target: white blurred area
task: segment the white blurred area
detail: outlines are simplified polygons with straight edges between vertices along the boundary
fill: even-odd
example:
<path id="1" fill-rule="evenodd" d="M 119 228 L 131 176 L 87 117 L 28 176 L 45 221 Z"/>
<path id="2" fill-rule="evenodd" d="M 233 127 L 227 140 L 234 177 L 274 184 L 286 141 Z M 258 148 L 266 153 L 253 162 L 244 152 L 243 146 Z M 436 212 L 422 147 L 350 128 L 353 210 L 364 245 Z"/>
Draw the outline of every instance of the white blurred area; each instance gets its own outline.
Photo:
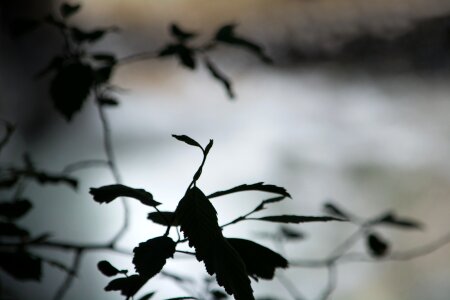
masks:
<path id="1" fill-rule="evenodd" d="M 233 81 L 237 98 L 230 101 L 221 86 L 202 69 L 191 73 L 172 60 L 142 62 L 121 67 L 115 75 L 114 82 L 129 90 L 119 95 L 120 107 L 108 109 L 119 168 L 127 185 L 147 189 L 162 203 L 161 210 L 174 210 L 202 159 L 200 152 L 172 138 L 170 134 L 186 134 L 203 144 L 214 138 L 214 143 L 198 186 L 207 194 L 245 183 L 265 182 L 285 187 L 293 197 L 259 214 L 286 214 L 321 215 L 321 205 L 330 200 L 365 218 L 392 209 L 400 215 L 415 218 L 427 224 L 424 231 L 378 230 L 392 243 L 395 250 L 410 249 L 431 242 L 449 231 L 450 157 L 450 88 L 447 77 L 410 74 L 384 75 L 327 65 L 284 68 L 263 65 L 241 50 L 228 51 L 216 61 Z M 154 49 L 158 46 L 144 41 L 146 25 L 150 36 L 156 32 L 166 35 L 166 27 L 172 20 L 201 32 L 205 26 L 209 32 L 224 22 L 235 21 L 242 25 L 242 32 L 250 31 L 263 45 L 266 31 L 269 39 L 277 39 L 279 32 L 295 32 L 292 38 L 319 47 L 335 47 L 329 38 L 337 33 L 351 36 L 358 27 L 365 26 L 370 30 L 400 30 L 416 19 L 442 14 L 450 10 L 448 1 L 323 1 L 237 1 L 214 3 L 210 1 L 96 1 L 87 2 L 77 21 L 103 25 L 116 24 L 123 29 L 121 35 L 136 33 L 133 46 L 121 44 L 121 36 L 105 40 L 105 47 L 128 54 L 134 46 L 139 50 Z M 346 264 L 339 268 L 338 286 L 331 299 L 444 300 L 449 298 L 450 250 L 449 246 L 414 261 Z M 77 172 L 82 182 L 77 194 L 64 187 L 30 187 L 36 210 L 24 221 L 38 232 L 51 231 L 56 239 L 93 242 L 109 239 L 123 222 L 120 203 L 101 206 L 93 202 L 88 192 L 88 188 L 114 183 L 108 170 L 93 169 Z M 60 117 L 29 150 L 40 167 L 59 171 L 68 163 L 79 160 L 104 157 L 100 124 L 94 106 L 89 104 L 67 125 Z M 97 260 L 106 259 L 119 267 L 132 269 L 131 257 L 107 252 L 85 254 L 81 272 L 65 299 L 123 299 L 118 293 L 102 291 L 108 281 L 96 269 Z M 322 258 L 355 229 L 352 225 L 327 223 L 292 226 L 307 233 L 307 240 L 286 245 L 286 257 L 292 259 Z M 155 226 L 146 219 L 147 209 L 131 202 L 131 227 L 119 246 L 131 250 L 140 242 L 162 234 L 165 228 Z M 214 203 L 222 224 L 250 210 L 267 195 L 255 192 L 214 199 Z M 326 272 L 312 269 L 293 269 L 285 272 L 308 299 L 316 299 L 326 284 Z M 169 262 L 165 269 L 202 280 L 206 273 L 202 264 L 177 254 L 182 259 Z M 248 222 L 225 229 L 225 236 L 256 238 L 259 231 L 276 231 L 277 225 Z M 187 295 L 169 280 L 158 277 L 148 283 L 144 291 L 158 290 L 157 299 Z M 261 281 L 252 285 L 258 296 L 269 295 L 290 299 L 286 290 L 277 282 Z M 53 281 L 62 282 L 63 272 L 46 267 L 44 281 L 47 286 L 42 299 L 51 297 L 55 290 Z M 4 154 L 13 159 L 20 154 L 27 143 L 19 133 Z M 27 284 L 27 293 L 42 293 L 42 285 Z M 56 258 L 67 259 L 70 255 L 51 251 Z M 259 240 L 262 244 L 277 249 L 269 240 Z M 364 251 L 362 242 L 357 250 Z"/>

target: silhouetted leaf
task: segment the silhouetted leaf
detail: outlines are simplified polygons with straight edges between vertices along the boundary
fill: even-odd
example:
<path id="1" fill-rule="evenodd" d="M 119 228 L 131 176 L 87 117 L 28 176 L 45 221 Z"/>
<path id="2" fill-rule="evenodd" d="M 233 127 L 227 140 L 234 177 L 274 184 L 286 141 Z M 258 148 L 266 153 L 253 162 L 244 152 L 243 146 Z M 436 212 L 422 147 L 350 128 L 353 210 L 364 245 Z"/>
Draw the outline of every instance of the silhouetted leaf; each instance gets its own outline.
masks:
<path id="1" fill-rule="evenodd" d="M 389 245 L 387 241 L 386 241 L 378 235 L 374 233 L 372 233 L 367 236 L 367 245 L 369 249 L 371 254 L 375 257 L 381 257 L 385 256 L 388 252 L 389 248 Z"/>
<path id="2" fill-rule="evenodd" d="M 77 12 L 81 7 L 81 5 L 80 4 L 76 4 L 64 3 L 60 6 L 60 12 L 63 18 L 67 18 L 71 16 Z"/>
<path id="3" fill-rule="evenodd" d="M 15 278 L 19 280 L 40 280 L 42 272 L 42 260 L 33 256 L 29 253 L 24 251 L 18 251 L 16 252 L 0 252 L 0 267 L 6 272 Z"/>
<path id="4" fill-rule="evenodd" d="M 289 240 L 297 240 L 304 239 L 305 236 L 303 232 L 284 226 L 283 225 L 280 229 L 280 233 L 281 233 L 283 237 Z"/>
<path id="5" fill-rule="evenodd" d="M 32 205 L 30 201 L 26 200 L 22 199 L 24 200 L 18 200 L 10 202 L 1 202 L 0 205 L 0 216 L 2 216 L 11 219 L 15 219 L 23 216 L 24 215 L 31 209 Z"/>
<path id="6" fill-rule="evenodd" d="M 185 135 L 176 135 L 174 134 L 171 136 L 178 140 L 186 143 L 190 145 L 198 147 L 202 149 L 202 147 L 198 142 L 191 138 Z"/>
<path id="7" fill-rule="evenodd" d="M 234 238 L 226 238 L 231 245 L 239 254 L 245 264 L 247 274 L 257 280 L 257 278 L 270 279 L 274 278 L 275 268 L 288 268 L 288 261 L 279 254 L 261 245 L 249 240 Z"/>
<path id="8" fill-rule="evenodd" d="M 274 203 L 279 202 L 286 198 L 285 196 L 279 196 L 281 197 L 276 197 L 264 200 L 253 210 L 256 212 L 264 209 L 266 204 Z"/>
<path id="9" fill-rule="evenodd" d="M 208 70 L 212 76 L 223 84 L 226 90 L 228 95 L 231 99 L 235 97 L 232 86 L 231 82 L 223 72 L 219 70 L 217 66 L 208 59 L 205 59 L 206 66 Z"/>
<path id="10" fill-rule="evenodd" d="M 217 221 L 216 211 L 210 202 L 206 197 L 201 190 L 194 186 L 193 188 L 189 189 L 185 195 L 180 201 L 176 210 L 176 216 L 179 221 L 181 230 L 188 239 L 191 247 L 195 247 L 196 251 L 196 256 L 199 261 L 204 261 L 207 272 L 211 275 L 216 274 L 216 278 L 219 285 L 224 287 L 227 293 L 234 296 L 236 300 L 250 300 L 254 299 L 249 279 L 246 273 L 245 265 L 239 255 L 223 236 Z"/>
<path id="11" fill-rule="evenodd" d="M 152 292 L 148 293 L 138 299 L 139 300 L 147 300 L 152 298 L 155 293 L 156 292 Z"/>
<path id="12" fill-rule="evenodd" d="M 107 106 L 118 106 L 119 104 L 118 100 L 112 97 L 108 96 L 102 96 L 97 99 L 97 100 L 100 105 Z"/>
<path id="13" fill-rule="evenodd" d="M 349 216 L 334 204 L 330 203 L 325 203 L 323 207 L 324 211 L 329 214 L 339 218 L 345 219 L 349 219 Z"/>
<path id="14" fill-rule="evenodd" d="M 392 212 L 391 212 L 383 216 L 376 220 L 373 224 L 380 224 L 400 227 L 406 229 L 421 229 L 423 228 L 423 224 L 415 220 L 413 220 L 408 218 L 404 218 L 404 217 L 400 218 L 397 216 Z"/>
<path id="15" fill-rule="evenodd" d="M 181 29 L 177 24 L 171 24 L 170 29 L 172 35 L 176 38 L 181 41 L 185 41 L 193 38 L 197 35 L 195 33 L 189 32 L 186 31 Z"/>
<path id="16" fill-rule="evenodd" d="M 216 41 L 236 46 L 239 46 L 251 51 L 257 55 L 263 62 L 268 63 L 272 63 L 272 60 L 265 54 L 260 46 L 253 42 L 245 38 L 236 35 L 235 30 L 236 24 L 227 24 L 218 30 L 215 36 Z"/>
<path id="17" fill-rule="evenodd" d="M 90 193 L 93 197 L 96 202 L 103 203 L 108 203 L 119 197 L 130 197 L 140 201 L 142 203 L 149 206 L 156 206 L 162 204 L 154 200 L 152 194 L 148 192 L 143 189 L 137 189 L 133 188 L 120 184 L 114 184 L 95 188 L 91 188 Z"/>
<path id="18" fill-rule="evenodd" d="M 115 279 L 109 282 L 107 286 L 105 287 L 105 291 L 120 291 L 122 295 L 126 296 L 128 299 L 136 294 L 139 289 L 148 281 L 148 279 L 139 275 L 135 274 L 128 277 L 120 278 Z"/>
<path id="19" fill-rule="evenodd" d="M 211 292 L 211 293 L 213 297 L 214 300 L 218 300 L 227 299 L 228 297 L 228 295 L 222 291 L 220 290 L 214 290 L 212 291 Z"/>
<path id="20" fill-rule="evenodd" d="M 32 171 L 31 171 L 23 173 L 29 178 L 32 178 L 36 180 L 39 184 L 55 184 L 64 183 L 70 186 L 75 189 L 76 189 L 78 185 L 78 181 L 75 178 L 64 175 L 57 174 L 53 174 L 42 172 Z"/>
<path id="21" fill-rule="evenodd" d="M 157 224 L 168 226 L 170 225 L 177 226 L 179 225 L 179 223 L 175 218 L 174 220 L 175 213 L 173 212 L 164 211 L 160 211 L 158 212 L 152 212 L 148 214 L 147 218 Z"/>
<path id="22" fill-rule="evenodd" d="M 176 55 L 178 58 L 181 64 L 190 69 L 195 69 L 196 65 L 195 56 L 195 52 L 190 48 L 182 44 L 170 44 L 161 50 L 158 54 L 159 57 L 163 57 Z"/>
<path id="23" fill-rule="evenodd" d="M 248 219 L 274 222 L 285 223 L 294 223 L 299 224 L 297 223 L 316 222 L 340 221 L 345 221 L 345 220 L 332 217 L 328 217 L 318 216 L 320 217 L 312 216 L 308 216 L 286 215 L 280 215 L 278 216 L 268 216 L 257 218 L 248 218 Z"/>
<path id="24" fill-rule="evenodd" d="M 84 43 L 82 42 L 92 43 L 97 41 L 103 37 L 107 32 L 111 31 L 111 29 L 98 29 L 90 31 L 86 31 L 79 28 L 73 27 L 70 32 L 71 32 L 72 38 L 78 43 Z"/>
<path id="25" fill-rule="evenodd" d="M 233 193 L 247 191 L 259 191 L 277 194 L 287 197 L 291 198 L 290 194 L 287 192 L 285 188 L 274 185 L 269 184 L 265 184 L 262 182 L 258 182 L 260 183 L 250 184 L 251 185 L 244 184 L 227 190 L 221 191 L 216 192 L 208 196 L 208 198 L 212 198 L 221 196 Z"/>
<path id="26" fill-rule="evenodd" d="M 19 179 L 19 175 L 18 177 L 17 174 L 10 174 L 9 176 L 5 178 L 1 178 L 0 181 L 0 189 L 7 189 L 12 187 L 16 184 Z"/>
<path id="27" fill-rule="evenodd" d="M 134 248 L 133 253 L 134 251 L 133 263 L 137 272 L 141 275 L 149 279 L 159 273 L 165 265 L 167 258 L 173 257 L 175 252 L 176 244 L 172 239 L 166 236 L 162 236 L 147 240 L 146 242 L 140 243 L 138 247 Z"/>
<path id="28" fill-rule="evenodd" d="M 93 70 L 90 66 L 81 62 L 75 62 L 64 65 L 60 68 L 51 83 L 50 92 L 54 106 L 69 122 L 76 111 L 80 110 L 87 97 L 94 82 Z"/>
<path id="29" fill-rule="evenodd" d="M 115 267 L 111 265 L 108 261 L 104 260 L 98 262 L 97 266 L 100 272 L 106 276 L 110 277 L 113 276 L 123 273 Z"/>
<path id="30" fill-rule="evenodd" d="M 36 20 L 30 19 L 17 19 L 10 23 L 10 33 L 12 37 L 16 38 L 22 36 L 31 32 L 38 28 L 38 27 L 42 22 Z"/>
<path id="31" fill-rule="evenodd" d="M 210 140 L 206 147 L 205 146 L 204 155 L 207 156 L 209 152 L 213 145 L 213 141 L 211 138 Z"/>
<path id="32" fill-rule="evenodd" d="M 29 234 L 27 230 L 23 229 L 12 223 L 6 222 L 1 222 L 0 220 L 0 236 L 20 237 L 25 237 L 29 236 Z"/>

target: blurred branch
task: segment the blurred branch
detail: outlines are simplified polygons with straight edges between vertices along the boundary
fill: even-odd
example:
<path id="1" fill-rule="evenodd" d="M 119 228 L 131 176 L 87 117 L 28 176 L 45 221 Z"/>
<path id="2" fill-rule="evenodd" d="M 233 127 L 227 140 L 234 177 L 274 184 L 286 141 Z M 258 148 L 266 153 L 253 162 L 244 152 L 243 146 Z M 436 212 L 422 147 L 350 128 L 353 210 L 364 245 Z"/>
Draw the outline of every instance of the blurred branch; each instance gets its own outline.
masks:
<path id="1" fill-rule="evenodd" d="M 82 254 L 83 254 L 84 250 L 77 250 L 74 257 L 71 269 L 71 272 L 67 274 L 65 279 L 64 281 L 57 291 L 54 297 L 53 296 L 53 300 L 59 300 L 63 299 L 63 298 L 72 284 L 73 280 L 77 273 L 80 267 Z"/>
<path id="2" fill-rule="evenodd" d="M 85 160 L 72 163 L 68 165 L 63 169 L 62 173 L 71 173 L 78 170 L 87 169 L 95 167 L 100 167 L 104 166 L 108 167 L 109 165 L 108 161 L 100 159 L 94 159 L 90 160 Z"/>

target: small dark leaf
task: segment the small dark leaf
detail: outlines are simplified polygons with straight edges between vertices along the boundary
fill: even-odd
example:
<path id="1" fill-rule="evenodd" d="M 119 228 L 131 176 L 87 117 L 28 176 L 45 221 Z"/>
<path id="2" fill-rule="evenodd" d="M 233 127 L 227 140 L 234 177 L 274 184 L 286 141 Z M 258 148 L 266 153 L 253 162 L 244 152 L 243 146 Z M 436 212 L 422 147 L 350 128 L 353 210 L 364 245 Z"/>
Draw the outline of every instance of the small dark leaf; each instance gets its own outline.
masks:
<path id="1" fill-rule="evenodd" d="M 257 218 L 249 218 L 247 219 L 265 221 L 283 223 L 294 223 L 299 224 L 297 223 L 316 222 L 340 221 L 345 221 L 345 220 L 332 217 L 325 217 L 319 216 L 321 217 L 313 216 L 308 216 L 286 215 L 280 215 L 278 216 L 269 216 Z"/>
<path id="2" fill-rule="evenodd" d="M 22 36 L 31 32 L 38 28 L 41 23 L 40 21 L 29 19 L 16 19 L 11 23 L 10 28 L 10 33 L 12 37 L 16 38 Z"/>
<path id="3" fill-rule="evenodd" d="M 195 33 L 189 32 L 183 30 L 176 24 L 171 24 L 170 29 L 172 35 L 179 40 L 182 41 L 188 40 L 193 38 L 197 35 Z"/>
<path id="4" fill-rule="evenodd" d="M 213 145 L 213 141 L 211 138 L 210 140 L 206 147 L 205 146 L 204 155 L 207 156 Z"/>
<path id="5" fill-rule="evenodd" d="M 52 80 L 50 88 L 50 92 L 53 103 L 56 109 L 69 121 L 76 112 L 80 110 L 89 94 L 94 81 L 93 69 L 89 65 L 79 62 L 72 62 L 58 69 L 56 76 Z"/>
<path id="6" fill-rule="evenodd" d="M 113 107 L 114 106 L 118 106 L 119 104 L 118 100 L 109 96 L 102 96 L 97 99 L 97 100 L 99 104 L 105 106 L 109 106 Z"/>
<path id="7" fill-rule="evenodd" d="M 216 274 L 217 283 L 225 288 L 227 293 L 234 296 L 236 300 L 250 300 L 254 299 L 253 293 L 249 279 L 247 275 L 244 262 L 236 251 L 223 236 L 221 229 L 218 224 L 216 211 L 208 199 L 201 190 L 194 186 L 193 188 L 189 189 L 185 195 L 180 201 L 175 212 L 180 224 L 180 228 L 189 241 L 189 245 L 195 247 L 197 260 L 204 261 L 207 272 L 211 275 Z"/>
<path id="8" fill-rule="evenodd" d="M 154 296 L 155 292 L 152 292 L 148 293 L 138 299 L 139 300 L 146 300 L 150 299 Z"/>
<path id="9" fill-rule="evenodd" d="M 216 192 L 208 196 L 208 198 L 212 198 L 221 196 L 233 193 L 247 191 L 260 191 L 277 194 L 287 197 L 291 198 L 290 194 L 287 192 L 285 188 L 279 187 L 275 185 L 267 184 L 262 183 L 264 182 L 258 182 L 260 183 L 250 184 L 251 185 L 244 184 L 227 190 L 221 191 Z"/>
<path id="10" fill-rule="evenodd" d="M 220 82 L 222 83 L 226 90 L 229 97 L 229 98 L 233 98 L 235 97 L 232 86 L 231 82 L 223 72 L 219 70 L 217 66 L 209 60 L 207 59 L 205 60 L 206 66 L 211 75 Z"/>
<path id="11" fill-rule="evenodd" d="M 262 47 L 251 41 L 245 38 L 236 35 L 235 30 L 236 24 L 227 24 L 218 30 L 215 36 L 216 41 L 228 44 L 245 48 L 250 51 L 257 55 L 263 62 L 268 63 L 272 63 L 272 61 L 263 51 Z"/>
<path id="12" fill-rule="evenodd" d="M 0 205 L 0 216 L 11 219 L 16 219 L 21 217 L 24 215 L 31 209 L 32 205 L 30 201 L 26 200 L 16 200 L 18 201 L 6 202 L 1 202 Z"/>
<path id="13" fill-rule="evenodd" d="M 35 280 L 37 281 L 41 279 L 42 269 L 42 262 L 40 258 L 33 257 L 30 253 L 23 251 L 17 252 L 0 252 L 0 267 L 6 272 L 15 278 L 19 280 Z"/>
<path id="14" fill-rule="evenodd" d="M 239 254 L 245 264 L 246 270 L 248 275 L 254 278 L 273 279 L 276 268 L 288 268 L 288 261 L 283 257 L 277 253 L 263 246 L 252 241 L 236 238 L 226 238 L 231 245 Z"/>
<path id="15" fill-rule="evenodd" d="M 12 223 L 6 222 L 0 222 L 0 236 L 19 237 L 24 238 L 22 237 L 27 237 L 29 236 L 29 232 L 27 230 L 23 229 Z"/>
<path id="16" fill-rule="evenodd" d="M 19 175 L 18 177 L 17 174 L 11 174 L 9 177 L 3 178 L 0 179 L 0 189 L 7 189 L 12 187 L 16 184 L 19 179 Z"/>
<path id="17" fill-rule="evenodd" d="M 139 275 L 135 274 L 128 277 L 120 278 L 115 279 L 109 282 L 107 286 L 105 287 L 105 291 L 120 291 L 122 295 L 126 296 L 127 298 L 132 297 L 136 294 L 139 289 L 148 281 L 148 279 Z"/>
<path id="18" fill-rule="evenodd" d="M 146 242 L 140 243 L 138 247 L 134 248 L 133 253 L 134 251 L 133 263 L 137 272 L 142 276 L 149 279 L 159 273 L 165 265 L 167 258 L 173 257 L 175 252 L 176 244 L 172 239 L 166 236 L 162 236 L 147 240 Z"/>
<path id="19" fill-rule="evenodd" d="M 349 216 L 334 204 L 330 203 L 325 203 L 323 207 L 323 210 L 327 213 L 333 216 L 344 219 L 349 219 Z"/>
<path id="20" fill-rule="evenodd" d="M 392 212 L 391 212 L 380 218 L 374 222 L 374 226 L 376 224 L 381 224 L 385 225 L 394 226 L 406 229 L 421 229 L 423 228 L 423 224 L 415 220 L 413 220 L 408 218 L 404 218 L 404 217 L 400 218 L 397 216 Z"/>
<path id="21" fill-rule="evenodd" d="M 118 269 L 111 265 L 108 261 L 104 260 L 101 260 L 103 261 L 98 262 L 97 266 L 100 272 L 106 276 L 110 277 L 113 276 L 117 275 L 121 273 Z"/>
<path id="22" fill-rule="evenodd" d="M 79 4 L 75 4 L 63 3 L 60 7 L 60 12 L 63 18 L 67 18 L 71 16 L 77 12 L 81 7 L 81 5 Z"/>
<path id="23" fill-rule="evenodd" d="M 103 203 L 108 203 L 119 197 L 130 197 L 138 200 L 145 205 L 152 206 L 156 206 L 162 204 L 154 200 L 152 194 L 148 192 L 143 189 L 137 189 L 129 187 L 124 185 L 118 184 L 113 185 L 109 185 L 97 188 L 91 188 L 90 193 L 93 197 L 96 202 Z"/>
<path id="24" fill-rule="evenodd" d="M 389 248 L 389 245 L 387 241 L 386 241 L 378 235 L 374 233 L 372 233 L 367 236 L 367 245 L 370 251 L 371 255 L 378 258 L 381 257 L 385 256 L 388 252 Z"/>
<path id="25" fill-rule="evenodd" d="M 25 173 L 27 177 L 35 179 L 39 184 L 55 184 L 64 183 L 70 186 L 75 189 L 76 189 L 78 185 L 78 181 L 75 178 L 64 175 L 55 174 L 51 174 L 43 172 L 30 171 Z"/>
<path id="26" fill-rule="evenodd" d="M 174 219 L 175 213 L 173 212 L 164 211 L 160 211 L 158 212 L 153 212 L 149 213 L 147 218 L 157 224 L 168 226 L 172 225 L 173 226 L 177 226 L 179 225 L 178 220 Z"/>
<path id="27" fill-rule="evenodd" d="M 166 46 L 166 47 L 159 51 L 158 56 L 159 57 L 171 56 L 176 54 L 177 52 L 177 45 L 171 44 L 169 45 Z"/>
<path id="28" fill-rule="evenodd" d="M 305 235 L 303 232 L 296 230 L 293 229 L 288 227 L 282 226 L 280 229 L 280 233 L 281 233 L 283 237 L 289 240 L 297 240 L 304 239 Z"/>
<path id="29" fill-rule="evenodd" d="M 95 42 L 102 38 L 107 32 L 111 30 L 112 29 L 98 29 L 90 31 L 85 31 L 75 27 L 74 27 L 72 28 L 71 29 L 71 35 L 75 42 L 79 43 L 79 44 L 84 42 L 91 43 Z"/>
<path id="30" fill-rule="evenodd" d="M 202 146 L 197 142 L 193 139 L 185 135 L 176 135 L 174 134 L 171 136 L 178 140 L 186 143 L 193 146 L 198 147 L 202 149 Z"/>
<path id="31" fill-rule="evenodd" d="M 228 295 L 222 291 L 220 290 L 214 290 L 212 291 L 211 292 L 211 293 L 213 297 L 214 300 L 218 300 L 227 299 L 228 297 Z"/>
<path id="32" fill-rule="evenodd" d="M 195 56 L 195 52 L 190 48 L 189 48 L 182 44 L 177 44 L 173 45 L 173 44 L 167 46 L 159 52 L 158 56 L 161 57 L 176 55 L 178 58 L 181 64 L 190 69 L 195 69 L 196 65 Z"/>
<path id="33" fill-rule="evenodd" d="M 286 198 L 285 196 L 279 196 L 281 197 L 276 197 L 264 200 L 253 210 L 256 212 L 264 209 L 266 204 L 274 203 L 279 202 Z"/>

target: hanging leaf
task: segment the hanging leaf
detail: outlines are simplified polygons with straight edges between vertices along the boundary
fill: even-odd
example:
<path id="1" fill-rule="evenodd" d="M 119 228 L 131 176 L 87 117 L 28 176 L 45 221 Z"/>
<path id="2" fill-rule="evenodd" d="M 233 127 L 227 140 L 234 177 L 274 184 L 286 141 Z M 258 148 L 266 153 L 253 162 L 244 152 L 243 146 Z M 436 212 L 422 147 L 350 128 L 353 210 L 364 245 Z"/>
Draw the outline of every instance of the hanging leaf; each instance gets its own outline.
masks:
<path id="1" fill-rule="evenodd" d="M 206 147 L 205 146 L 204 155 L 207 156 L 213 145 L 213 141 L 211 138 L 210 140 Z"/>
<path id="2" fill-rule="evenodd" d="M 201 145 L 196 141 L 188 136 L 184 135 L 178 135 L 172 134 L 172 138 L 173 137 L 178 140 L 184 142 L 189 145 L 193 146 L 198 147 L 201 149 L 203 149 Z"/>
<path id="3" fill-rule="evenodd" d="M 348 215 L 339 208 L 335 204 L 331 203 L 325 203 L 323 207 L 323 210 L 327 213 L 333 216 L 344 219 L 350 219 Z"/>
<path id="4" fill-rule="evenodd" d="M 183 30 L 176 24 L 172 23 L 170 27 L 170 31 L 172 35 L 173 36 L 180 41 L 183 42 L 187 40 L 191 39 L 197 36 L 197 34 Z"/>
<path id="5" fill-rule="evenodd" d="M 384 256 L 388 253 L 389 247 L 389 246 L 388 242 L 378 235 L 374 233 L 372 233 L 367 236 L 366 242 L 372 256 L 379 258 Z"/>
<path id="6" fill-rule="evenodd" d="M 215 36 L 216 41 L 228 44 L 235 46 L 242 47 L 252 52 L 260 58 L 263 62 L 268 63 L 272 63 L 272 61 L 263 51 L 262 47 L 251 41 L 245 38 L 236 35 L 235 30 L 236 24 L 228 24 L 221 27 L 217 32 Z"/>
<path id="7" fill-rule="evenodd" d="M 51 82 L 50 93 L 53 103 L 57 111 L 58 111 L 65 117 L 67 121 L 70 121 L 75 113 L 80 110 L 89 94 L 94 81 L 93 70 L 89 65 L 79 62 L 75 62 L 69 63 L 59 68 L 57 73 Z"/>
<path id="8" fill-rule="evenodd" d="M 220 70 L 218 68 L 213 62 L 208 59 L 205 58 L 205 63 L 207 68 L 211 75 L 212 76 L 220 82 L 222 83 L 226 90 L 229 97 L 229 98 L 233 99 L 235 97 L 231 82 L 227 76 Z"/>
<path id="9" fill-rule="evenodd" d="M 19 237 L 21 238 L 29 236 L 29 232 L 27 230 L 23 229 L 12 223 L 6 222 L 1 222 L 0 220 L 0 236 Z"/>
<path id="10" fill-rule="evenodd" d="M 1 268 L 10 275 L 19 280 L 35 280 L 37 281 L 41 279 L 42 271 L 42 263 L 41 259 L 34 257 L 29 253 L 24 251 L 18 251 L 16 252 L 0 252 L 0 268 Z"/>
<path id="11" fill-rule="evenodd" d="M 109 282 L 107 286 L 105 287 L 105 291 L 120 291 L 122 295 L 126 296 L 127 300 L 132 297 L 136 294 L 138 290 L 142 288 L 149 279 L 139 275 L 135 274 L 128 277 L 120 278 L 115 279 Z"/>
<path id="12" fill-rule="evenodd" d="M 327 217 L 319 216 L 321 217 L 312 216 L 308 216 L 286 215 L 280 215 L 278 216 L 269 216 L 257 218 L 247 218 L 250 220 L 257 220 L 273 222 L 284 223 L 294 223 L 299 224 L 297 223 L 316 222 L 340 221 L 346 221 L 344 220 L 332 217 Z"/>
<path id="13" fill-rule="evenodd" d="M 227 190 L 221 191 L 216 192 L 208 196 L 208 198 L 212 198 L 221 196 L 233 193 L 247 191 L 259 191 L 277 194 L 287 197 L 291 198 L 291 195 L 287 192 L 285 188 L 274 185 L 269 184 L 265 184 L 262 182 L 258 182 L 260 183 L 250 184 L 251 185 L 244 184 Z"/>
<path id="14" fill-rule="evenodd" d="M 160 211 L 158 212 L 152 212 L 148 214 L 147 218 L 157 224 L 168 226 L 172 225 L 173 226 L 178 226 L 179 224 L 178 220 L 175 219 L 175 213 L 173 212 L 164 211 Z"/>
<path id="15" fill-rule="evenodd" d="M 78 4 L 63 3 L 60 7 L 60 11 L 61 15 L 63 18 L 67 18 L 73 15 L 78 12 L 82 5 Z"/>
<path id="16" fill-rule="evenodd" d="M 401 228 L 408 229 L 421 229 L 423 228 L 423 224 L 415 220 L 407 218 L 401 217 L 401 218 L 397 216 L 392 212 L 390 212 L 376 220 L 373 224 L 373 225 L 380 224 L 399 227 Z"/>
<path id="17" fill-rule="evenodd" d="M 164 266 L 167 258 L 173 257 L 175 252 L 176 244 L 172 239 L 166 236 L 162 236 L 147 240 L 146 242 L 140 243 L 138 247 L 134 248 L 133 253 L 134 251 L 133 263 L 137 272 L 141 275 L 149 279 L 151 278 L 160 272 Z"/>
<path id="18" fill-rule="evenodd" d="M 114 184 L 96 188 L 91 188 L 90 193 L 93 197 L 96 202 L 103 203 L 109 203 L 115 199 L 119 197 L 129 197 L 138 200 L 145 205 L 152 206 L 156 206 L 161 204 L 153 199 L 152 194 L 148 192 L 143 189 L 137 189 L 133 188 L 120 184 Z"/>
<path id="19" fill-rule="evenodd" d="M 90 31 L 86 31 L 76 27 L 71 27 L 70 30 L 71 35 L 74 41 L 79 44 L 86 42 L 89 43 L 93 43 L 99 40 L 100 39 L 107 33 L 116 30 L 113 28 L 97 29 Z"/>
<path id="20" fill-rule="evenodd" d="M 279 254 L 263 246 L 252 241 L 236 238 L 227 238 L 227 240 L 231 245 L 239 254 L 245 264 L 247 274 L 257 280 L 258 278 L 269 279 L 273 279 L 276 268 L 288 268 L 288 261 Z"/>
<path id="21" fill-rule="evenodd" d="M 32 207 L 32 205 L 30 201 L 23 199 L 22 200 L 18 200 L 9 202 L 0 202 L 0 216 L 2 216 L 9 219 L 16 219 L 21 217 L 25 215 Z"/>
<path id="22" fill-rule="evenodd" d="M 104 275 L 109 277 L 119 275 L 117 274 L 124 273 L 124 272 L 119 270 L 108 262 L 109 261 L 103 260 L 99 262 L 98 262 L 97 266 L 100 272 Z"/>
<path id="23" fill-rule="evenodd" d="M 283 196 L 279 196 L 281 197 L 276 197 L 267 199 L 262 201 L 254 210 L 254 212 L 256 212 L 264 209 L 266 204 L 269 204 L 279 202 L 285 199 L 287 197 Z"/>
<path id="24" fill-rule="evenodd" d="M 188 239 L 190 246 L 196 249 L 196 259 L 204 262 L 207 272 L 211 275 L 216 274 L 217 283 L 225 288 L 227 293 L 234 296 L 236 300 L 250 300 L 254 299 L 253 292 L 246 272 L 245 265 L 239 255 L 223 236 L 217 220 L 217 213 L 208 199 L 201 190 L 194 186 L 193 188 L 189 189 L 185 195 L 180 201 L 176 210 L 176 216 L 179 221 L 181 230 Z"/>
<path id="25" fill-rule="evenodd" d="M 139 300 L 146 300 L 150 299 L 154 296 L 155 292 L 152 292 L 148 293 L 138 299 Z"/>
<path id="26" fill-rule="evenodd" d="M 112 64 L 110 65 L 108 65 L 100 67 L 94 70 L 94 79 L 96 84 L 98 85 L 106 83 L 109 81 L 113 73 L 114 69 L 114 65 Z"/>

